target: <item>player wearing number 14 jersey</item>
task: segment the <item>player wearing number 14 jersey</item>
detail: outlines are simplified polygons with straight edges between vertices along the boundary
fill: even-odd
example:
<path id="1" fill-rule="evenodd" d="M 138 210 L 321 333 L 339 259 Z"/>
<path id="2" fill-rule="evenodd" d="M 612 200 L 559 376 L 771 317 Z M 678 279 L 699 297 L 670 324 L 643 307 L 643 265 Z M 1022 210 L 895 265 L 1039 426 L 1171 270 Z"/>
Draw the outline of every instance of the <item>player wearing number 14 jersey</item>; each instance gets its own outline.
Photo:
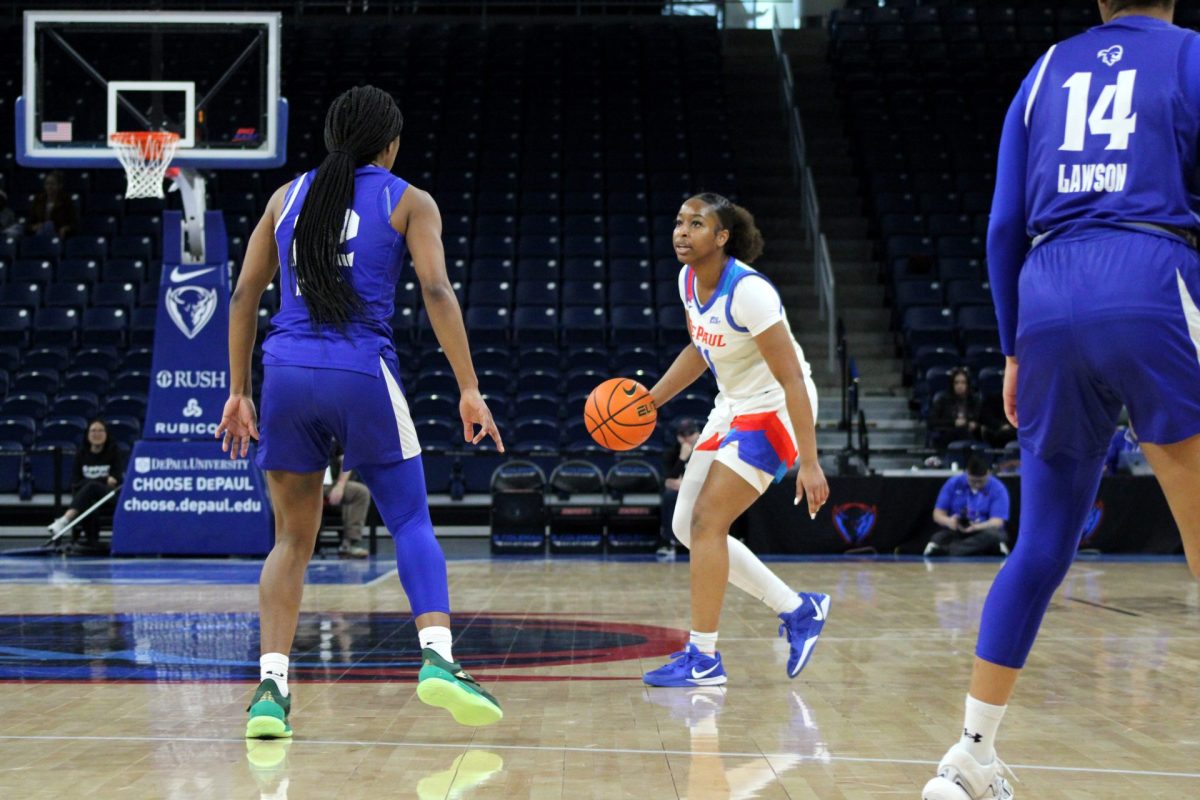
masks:
<path id="1" fill-rule="evenodd" d="M 727 679 L 716 645 L 719 618 L 728 581 L 770 606 L 781 618 L 780 635 L 786 635 L 792 651 L 786 669 L 793 678 L 807 665 L 829 610 L 829 596 L 820 593 L 795 593 L 738 540 L 727 535 L 731 523 L 799 460 L 796 502 L 807 496 L 808 510 L 814 515 L 828 497 L 828 487 L 818 462 L 815 438 L 816 392 L 801 350 L 793 337 L 778 294 L 765 277 L 747 265 L 762 252 L 762 239 L 750 213 L 717 194 L 701 194 L 683 203 L 672 236 L 677 258 L 684 264 L 679 276 L 680 297 L 686 310 L 690 341 L 650 393 L 660 407 L 709 369 L 721 390 L 683 475 L 672 523 L 676 537 L 690 549 L 692 633 L 688 645 L 666 665 L 643 676 L 646 683 L 656 686 L 722 685 Z"/>
<path id="2" fill-rule="evenodd" d="M 1005 800 L 1014 796 L 993 749 L 996 733 L 1052 595 L 1069 569 L 1099 484 L 1107 445 L 1124 404 L 1179 527 L 1192 574 L 1200 575 L 1200 400 L 1200 257 L 1196 250 L 1200 208 L 1196 172 L 1200 141 L 1200 36 L 1172 25 L 1174 0 L 1099 0 L 1102 25 L 1052 47 L 1034 66 L 1006 115 L 988 238 L 988 263 L 1006 364 L 1004 406 L 1022 447 L 1020 536 L 984 604 L 962 734 L 923 790 L 923 800 Z"/>

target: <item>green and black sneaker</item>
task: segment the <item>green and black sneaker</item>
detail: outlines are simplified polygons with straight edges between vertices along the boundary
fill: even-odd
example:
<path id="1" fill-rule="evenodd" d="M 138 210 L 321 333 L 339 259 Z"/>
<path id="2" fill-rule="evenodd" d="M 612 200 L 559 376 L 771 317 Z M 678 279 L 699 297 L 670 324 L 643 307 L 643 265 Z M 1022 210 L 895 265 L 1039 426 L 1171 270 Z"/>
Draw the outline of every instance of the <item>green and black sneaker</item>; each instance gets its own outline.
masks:
<path id="1" fill-rule="evenodd" d="M 269 739 L 288 738 L 292 736 L 292 730 L 288 722 L 288 716 L 290 712 L 291 698 L 281 694 L 275 680 L 267 679 L 260 683 L 247 710 L 249 714 L 245 736 L 249 739 Z"/>
<path id="2" fill-rule="evenodd" d="M 435 650 L 426 647 L 422 652 L 423 665 L 420 671 L 417 692 L 418 698 L 426 704 L 448 710 L 459 724 L 470 726 L 484 726 L 498 722 L 504 715 L 497 701 L 489 694 L 457 663 L 445 661 Z"/>

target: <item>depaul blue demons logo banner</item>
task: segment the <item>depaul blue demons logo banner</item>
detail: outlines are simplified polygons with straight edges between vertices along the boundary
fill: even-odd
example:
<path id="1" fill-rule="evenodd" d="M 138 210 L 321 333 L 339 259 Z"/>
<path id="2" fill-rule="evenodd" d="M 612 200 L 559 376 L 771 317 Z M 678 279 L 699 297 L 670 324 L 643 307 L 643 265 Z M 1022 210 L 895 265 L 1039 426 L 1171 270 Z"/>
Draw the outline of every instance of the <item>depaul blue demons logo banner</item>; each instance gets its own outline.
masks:
<path id="1" fill-rule="evenodd" d="M 164 213 L 164 260 L 156 325 L 148 410 L 141 441 L 135 444 L 115 513 L 112 551 L 119 554 L 253 555 L 269 552 L 272 542 L 271 513 L 261 473 L 251 459 L 229 459 L 214 437 L 229 390 L 227 353 L 229 285 L 225 231 L 221 214 L 215 211 L 205 216 L 206 258 L 203 264 L 181 264 L 182 218 L 178 212 Z"/>
<path id="2" fill-rule="evenodd" d="M 865 541 L 873 530 L 877 521 L 878 513 L 877 506 L 863 503 L 852 502 L 838 505 L 833 508 L 832 517 L 836 529 L 845 543 L 857 545 Z"/>
<path id="3" fill-rule="evenodd" d="M 113 554 L 250 555 L 268 553 L 272 544 L 270 512 L 260 470 L 253 463 L 253 452 L 248 459 L 230 459 L 217 442 L 140 441 L 135 443 L 114 517 Z"/>
<path id="4" fill-rule="evenodd" d="M 172 234 L 178 214 L 169 212 L 164 216 L 164 257 L 154 340 L 154 350 L 147 415 L 142 434 L 145 439 L 161 440 L 200 439 L 213 437 L 229 390 L 228 367 L 228 306 L 230 290 L 227 262 L 227 248 L 222 217 L 218 212 L 206 215 L 206 264 L 181 264 L 178 233 Z"/>

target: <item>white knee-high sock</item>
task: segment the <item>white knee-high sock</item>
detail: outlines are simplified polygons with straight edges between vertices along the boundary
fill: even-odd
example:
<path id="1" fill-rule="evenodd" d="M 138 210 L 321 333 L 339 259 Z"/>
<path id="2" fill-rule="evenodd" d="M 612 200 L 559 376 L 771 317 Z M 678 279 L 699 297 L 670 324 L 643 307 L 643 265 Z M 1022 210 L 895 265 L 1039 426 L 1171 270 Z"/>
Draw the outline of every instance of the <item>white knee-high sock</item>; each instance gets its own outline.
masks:
<path id="1" fill-rule="evenodd" d="M 777 576 L 740 541 L 730 536 L 728 542 L 730 583 L 766 604 L 777 614 L 789 613 L 799 607 L 800 600 L 796 592 Z M 690 542 L 690 528 L 692 512 L 702 484 L 701 480 L 686 480 L 681 484 L 672 524 L 676 536 L 686 547 Z"/>
<path id="2" fill-rule="evenodd" d="M 744 543 L 730 536 L 728 542 L 730 577 L 731 583 L 767 605 L 777 614 L 789 613 L 800 606 L 800 599 L 796 592 L 771 571 Z"/>

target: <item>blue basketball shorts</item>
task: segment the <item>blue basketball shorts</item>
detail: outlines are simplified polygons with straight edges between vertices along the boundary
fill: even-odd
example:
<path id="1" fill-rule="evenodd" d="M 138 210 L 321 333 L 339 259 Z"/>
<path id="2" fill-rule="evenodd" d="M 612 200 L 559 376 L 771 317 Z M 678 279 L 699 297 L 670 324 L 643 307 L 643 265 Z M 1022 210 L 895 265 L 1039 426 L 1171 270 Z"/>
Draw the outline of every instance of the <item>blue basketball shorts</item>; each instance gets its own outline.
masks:
<path id="1" fill-rule="evenodd" d="M 343 468 L 352 469 L 360 465 L 387 464 L 419 456 L 420 447 L 395 363 L 381 358 L 379 372 L 375 375 L 345 370 L 294 366 L 269 365 L 265 367 L 259 426 L 260 438 L 255 461 L 261 469 L 300 472 L 324 470 L 328 465 L 332 439 L 336 438 L 344 447 Z"/>
<path id="2" fill-rule="evenodd" d="M 1026 258 L 1019 280 L 1019 320 L 1015 353 L 1019 362 L 1017 400 L 1020 444 L 1046 460 L 1058 455 L 1086 460 L 1106 453 L 1122 404 L 1128 407 L 1133 428 L 1142 442 L 1170 445 L 1200 433 L 1200 254 L 1175 238 L 1151 233 L 1094 230 L 1038 246 Z"/>

